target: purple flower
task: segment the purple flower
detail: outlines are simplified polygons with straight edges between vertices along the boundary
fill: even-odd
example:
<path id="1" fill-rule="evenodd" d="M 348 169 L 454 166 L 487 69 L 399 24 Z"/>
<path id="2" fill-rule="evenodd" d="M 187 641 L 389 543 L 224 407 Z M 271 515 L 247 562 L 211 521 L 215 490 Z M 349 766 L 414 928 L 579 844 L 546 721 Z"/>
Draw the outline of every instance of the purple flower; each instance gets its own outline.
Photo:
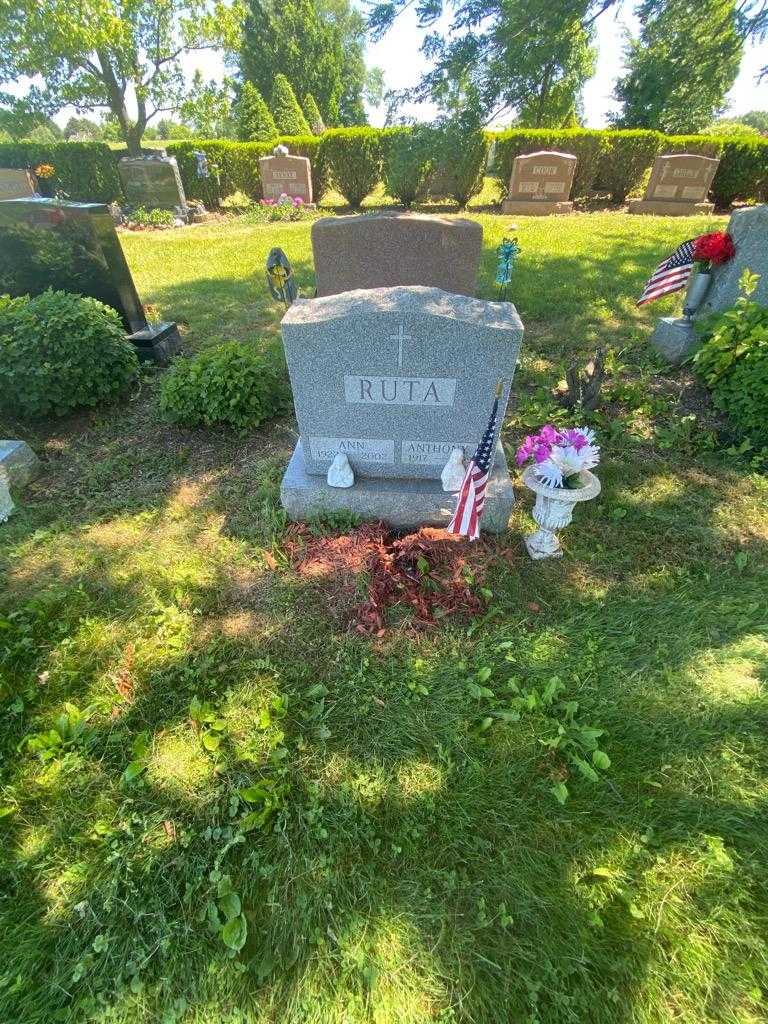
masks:
<path id="1" fill-rule="evenodd" d="M 560 441 L 560 436 L 556 430 L 552 425 L 548 424 L 543 426 L 539 436 L 541 441 L 551 445 L 552 444 L 556 444 Z"/>
<path id="2" fill-rule="evenodd" d="M 563 440 L 574 447 L 577 453 L 588 444 L 587 438 L 579 431 L 573 428 L 570 428 L 563 431 Z"/>
<path id="3" fill-rule="evenodd" d="M 533 453 L 538 438 L 534 436 L 528 435 L 518 449 L 516 455 L 516 461 L 518 466 L 521 466 Z"/>
<path id="4" fill-rule="evenodd" d="M 536 445 L 533 453 L 535 461 L 539 464 L 545 462 L 550 457 L 552 449 L 551 445 L 547 443 L 541 443 Z"/>

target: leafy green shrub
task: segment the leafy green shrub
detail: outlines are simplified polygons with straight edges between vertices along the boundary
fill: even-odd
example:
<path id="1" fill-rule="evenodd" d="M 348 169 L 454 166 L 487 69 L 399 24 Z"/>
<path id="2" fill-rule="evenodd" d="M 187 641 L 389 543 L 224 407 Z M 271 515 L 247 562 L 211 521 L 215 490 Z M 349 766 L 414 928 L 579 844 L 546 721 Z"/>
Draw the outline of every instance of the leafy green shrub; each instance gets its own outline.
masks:
<path id="1" fill-rule="evenodd" d="M 609 190 L 614 202 L 622 203 L 628 195 L 639 187 L 646 172 L 650 169 L 662 143 L 663 136 L 656 131 L 639 130 L 605 132 L 605 145 L 600 157 L 597 181 L 598 187 Z"/>
<path id="2" fill-rule="evenodd" d="M 253 206 L 253 200 L 242 191 L 236 189 L 236 191 L 222 199 L 220 205 L 223 210 L 234 212 L 241 213 L 249 209 Z"/>
<path id="3" fill-rule="evenodd" d="M 168 228 L 174 225 L 175 217 L 174 213 L 170 210 L 154 208 L 148 210 L 143 206 L 138 206 L 129 216 L 130 222 L 140 227 Z"/>
<path id="4" fill-rule="evenodd" d="M 257 201 L 262 197 L 259 159 L 272 153 L 274 146 L 279 142 L 285 144 L 293 155 L 307 156 L 311 161 L 314 199 L 319 200 L 328 187 L 327 167 L 321 151 L 321 139 L 311 135 L 280 137 L 269 142 L 240 142 L 228 140 L 187 140 L 167 143 L 165 147 L 168 153 L 176 158 L 187 198 L 201 200 L 208 205 L 215 205 L 212 198 L 219 188 L 215 178 L 198 179 L 195 151 L 202 150 L 207 154 L 209 166 L 217 168 L 221 186 L 221 193 L 226 196 L 239 190 Z"/>
<path id="5" fill-rule="evenodd" d="M 724 140 L 720 161 L 713 183 L 712 192 L 715 201 L 721 206 L 726 206 L 735 200 L 757 199 L 763 201 L 768 200 L 768 139 L 760 137 L 738 137 Z"/>
<path id="6" fill-rule="evenodd" d="M 359 207 L 363 199 L 374 189 L 381 179 L 382 165 L 382 131 L 369 127 L 332 129 L 327 131 L 321 139 L 320 151 L 327 164 L 332 184 L 353 208 Z"/>
<path id="7" fill-rule="evenodd" d="M 307 121 L 313 134 L 317 136 L 322 135 L 326 128 L 320 110 L 314 97 L 311 93 L 307 93 L 304 99 L 303 106 L 303 111 Z"/>
<path id="8" fill-rule="evenodd" d="M 238 138 L 242 141 L 268 142 L 277 137 L 279 133 L 274 120 L 264 99 L 254 84 L 247 80 L 243 85 L 235 109 L 236 126 Z"/>
<path id="9" fill-rule="evenodd" d="M 285 375 L 281 368 L 248 345 L 236 342 L 228 342 L 206 349 L 193 358 L 177 360 L 163 380 L 160 397 L 160 410 L 169 421 L 189 426 L 209 425 L 223 423 L 242 428 L 254 428 L 286 407 L 289 393 Z"/>
<path id="10" fill-rule="evenodd" d="M 387 194 L 396 199 L 406 207 L 410 207 L 424 187 L 431 164 L 423 135 L 418 128 L 403 127 L 392 129 L 383 140 L 383 178 Z"/>
<path id="11" fill-rule="evenodd" d="M 702 325 L 705 340 L 694 360 L 697 371 L 712 392 L 714 404 L 729 415 L 736 426 L 754 442 L 768 441 L 768 312 L 768 308 L 750 300 L 759 276 L 745 271 L 741 278 L 742 294 L 732 308 L 707 319 Z"/>
<path id="12" fill-rule="evenodd" d="M 584 197 L 594 190 L 598 175 L 602 153 L 607 141 L 605 131 L 582 129 L 514 129 L 490 135 L 496 144 L 492 173 L 501 179 L 504 185 L 508 185 L 516 156 L 544 150 L 554 150 L 575 155 L 578 161 L 576 167 L 572 194 L 572 198 Z"/>
<path id="13" fill-rule="evenodd" d="M 60 415 L 80 407 L 92 406 L 123 393 L 137 370 L 138 362 L 134 348 L 126 339 L 122 323 L 116 311 L 95 299 L 65 292 L 48 290 L 32 298 L 0 296 L 0 404 L 13 413 L 26 416 Z"/>
<path id="14" fill-rule="evenodd" d="M 59 189 L 76 201 L 101 202 L 108 203 L 123 198 L 114 154 L 106 144 L 97 142 L 0 142 L 0 167 L 25 169 L 44 164 L 52 165 L 56 173 L 50 181 L 52 191 Z"/>
<path id="15" fill-rule="evenodd" d="M 311 135 L 311 129 L 303 113 L 288 79 L 284 74 L 278 73 L 274 78 L 271 102 L 271 111 L 279 132 L 284 135 Z"/>
<path id="16" fill-rule="evenodd" d="M 429 156 L 430 168 L 425 187 L 429 196 L 434 199 L 453 198 L 463 210 L 470 198 L 481 190 L 490 146 L 490 138 L 483 128 L 478 112 L 470 106 L 456 116 L 443 118 L 419 130 L 425 149 Z"/>

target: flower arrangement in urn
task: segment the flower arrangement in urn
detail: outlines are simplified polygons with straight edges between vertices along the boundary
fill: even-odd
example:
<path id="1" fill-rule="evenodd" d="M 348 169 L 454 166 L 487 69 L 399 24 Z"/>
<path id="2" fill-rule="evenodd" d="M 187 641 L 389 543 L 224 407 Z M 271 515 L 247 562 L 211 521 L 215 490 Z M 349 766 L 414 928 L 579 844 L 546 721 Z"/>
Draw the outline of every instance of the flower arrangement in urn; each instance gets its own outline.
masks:
<path id="1" fill-rule="evenodd" d="M 595 497 L 600 493 L 601 483 L 591 471 L 600 462 L 600 450 L 592 430 L 582 427 L 559 430 L 550 424 L 545 424 L 537 434 L 527 436 L 517 452 L 516 460 L 518 467 L 530 463 L 522 476 L 526 486 L 536 494 L 533 516 L 540 529 L 525 537 L 525 544 L 532 559 L 539 559 L 562 556 L 562 548 L 556 533 L 571 523 L 575 504 Z"/>

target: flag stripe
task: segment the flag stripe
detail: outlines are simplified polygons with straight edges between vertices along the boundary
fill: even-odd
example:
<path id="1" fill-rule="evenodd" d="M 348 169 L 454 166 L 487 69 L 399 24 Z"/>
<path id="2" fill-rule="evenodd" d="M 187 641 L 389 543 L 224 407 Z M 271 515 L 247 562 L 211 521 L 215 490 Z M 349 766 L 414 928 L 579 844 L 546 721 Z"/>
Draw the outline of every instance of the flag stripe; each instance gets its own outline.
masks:
<path id="1" fill-rule="evenodd" d="M 662 296 L 680 290 L 684 288 L 690 276 L 694 266 L 694 259 L 695 239 L 684 242 L 666 259 L 658 265 L 646 283 L 637 304 L 641 306 Z"/>

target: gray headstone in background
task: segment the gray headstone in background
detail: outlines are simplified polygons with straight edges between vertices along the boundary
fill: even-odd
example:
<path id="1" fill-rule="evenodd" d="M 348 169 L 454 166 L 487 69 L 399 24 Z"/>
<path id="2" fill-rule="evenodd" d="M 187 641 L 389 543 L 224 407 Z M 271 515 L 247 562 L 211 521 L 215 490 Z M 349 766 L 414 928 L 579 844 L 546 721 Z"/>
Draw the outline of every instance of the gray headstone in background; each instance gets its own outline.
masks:
<path id="1" fill-rule="evenodd" d="M 36 182 L 31 172 L 25 169 L 18 169 L 0 168 L 0 201 L 18 198 L 25 198 L 35 195 L 36 189 Z"/>
<path id="2" fill-rule="evenodd" d="M 712 270 L 713 281 L 698 315 L 705 315 L 732 307 L 739 296 L 739 280 L 745 268 L 761 276 L 758 285 L 751 298 L 763 305 L 768 305 L 768 205 L 737 209 L 732 213 L 727 230 L 733 238 L 736 252 L 732 260 Z"/>
<path id="3" fill-rule="evenodd" d="M 355 215 L 320 219 L 313 223 L 311 233 L 318 296 L 326 296 L 353 290 L 416 285 L 426 286 L 464 295 L 475 295 L 478 266 L 482 249 L 482 228 L 477 222 L 463 218 L 447 218 L 410 213 Z"/>
<path id="4" fill-rule="evenodd" d="M 576 166 L 578 161 L 575 155 L 554 151 L 540 151 L 534 153 L 517 156 L 514 161 L 507 196 L 502 204 L 502 212 L 506 214 L 532 214 L 571 213 L 573 206 L 570 197 Z"/>
<path id="5" fill-rule="evenodd" d="M 505 384 L 499 415 L 503 418 L 523 333 L 522 324 L 512 303 L 483 301 L 426 287 L 399 287 L 352 291 L 317 299 L 297 299 L 282 320 L 282 333 L 307 472 L 325 475 L 337 451 L 346 453 L 356 474 L 369 477 L 438 480 L 452 448 L 461 447 L 470 458 L 485 430 L 499 377 Z"/>
<path id="6" fill-rule="evenodd" d="M 0 466 L 5 470 L 10 487 L 16 490 L 21 490 L 40 473 L 40 463 L 38 457 L 26 442 L 18 440 L 0 440 Z"/>
<path id="7" fill-rule="evenodd" d="M 714 205 L 708 201 L 708 194 L 720 160 L 697 154 L 667 154 L 656 157 L 643 199 L 630 199 L 628 206 L 629 213 L 664 215 L 687 215 L 712 212 Z"/>
<path id="8" fill-rule="evenodd" d="M 282 194 L 301 199 L 308 205 L 313 203 L 311 166 L 309 158 L 301 156 L 278 154 L 259 159 L 263 198 L 277 200 Z"/>
<path id="9" fill-rule="evenodd" d="M 142 206 L 147 209 L 169 209 L 185 219 L 188 215 L 188 208 L 176 159 L 172 157 L 152 155 L 138 158 L 125 157 L 118 161 L 118 172 L 127 204 L 132 207 Z"/>

